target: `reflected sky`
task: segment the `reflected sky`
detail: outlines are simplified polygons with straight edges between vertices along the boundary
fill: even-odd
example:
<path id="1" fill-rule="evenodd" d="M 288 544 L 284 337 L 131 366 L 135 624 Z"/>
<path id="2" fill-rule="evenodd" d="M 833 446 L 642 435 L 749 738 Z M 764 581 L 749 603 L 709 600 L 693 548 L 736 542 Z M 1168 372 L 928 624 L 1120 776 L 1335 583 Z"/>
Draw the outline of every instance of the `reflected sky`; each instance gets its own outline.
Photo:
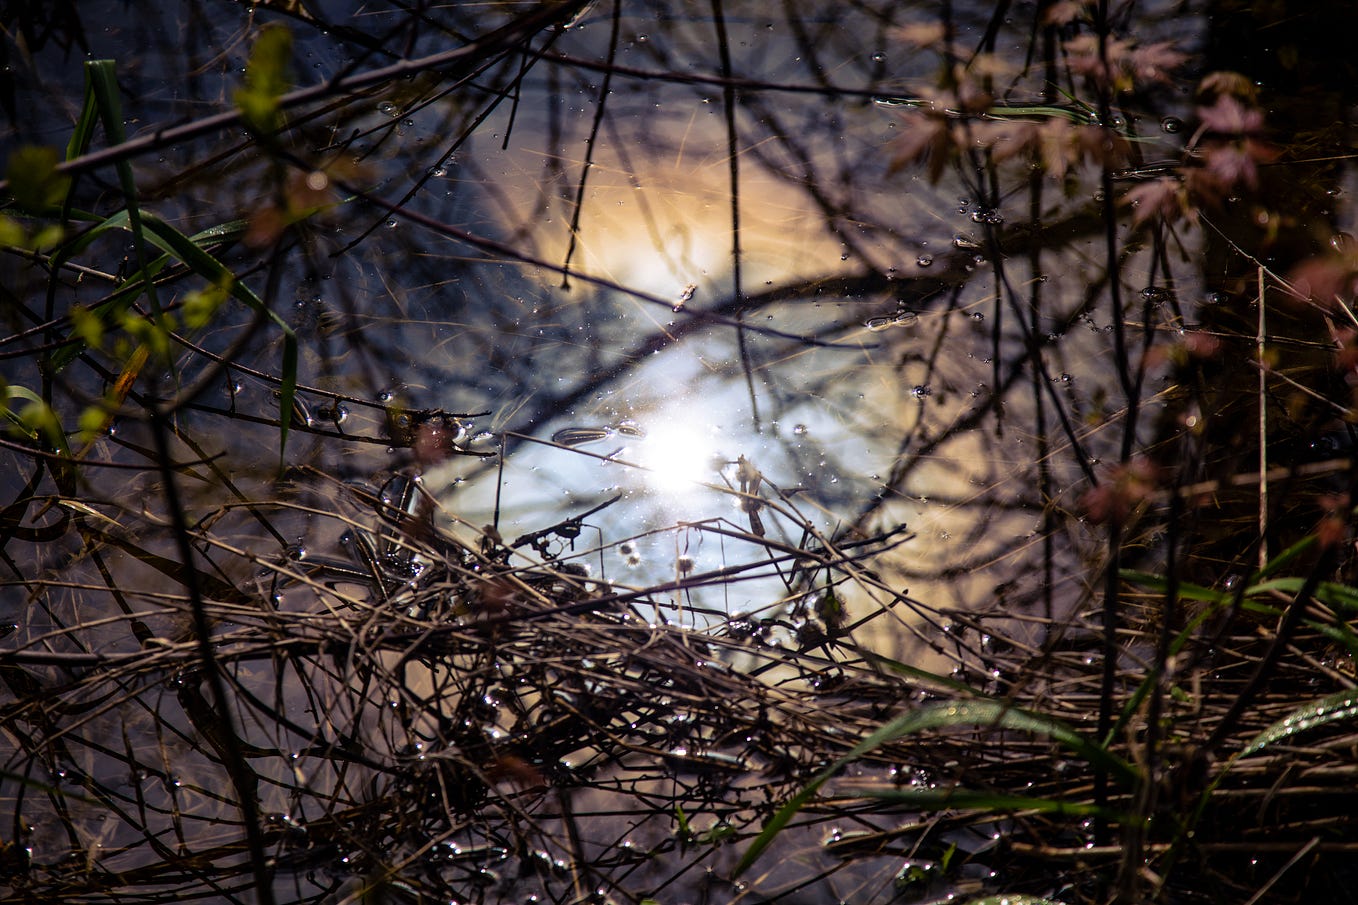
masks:
<path id="1" fill-rule="evenodd" d="M 729 470 L 743 455 L 825 535 L 919 526 L 903 575 L 975 574 L 1001 560 L 1046 504 L 1031 493 L 1037 453 L 1036 390 L 1023 375 L 1029 329 L 1049 343 L 1044 374 L 1079 427 L 1044 450 L 1061 489 L 1083 476 L 1074 459 L 1105 457 L 1107 442 L 1092 426 L 1117 416 L 1117 388 L 1107 369 L 1110 321 L 1087 297 L 1103 245 L 1088 224 L 1096 193 L 1088 167 L 1029 190 L 1011 189 L 990 209 L 952 172 L 933 182 L 926 168 L 893 165 L 906 126 L 900 110 L 873 100 L 925 91 L 938 83 L 939 54 L 904 41 L 902 28 L 933 20 L 931 5 L 725 3 L 720 24 L 709 3 L 599 3 L 568 28 L 545 34 L 534 56 L 499 59 L 464 83 L 413 80 L 367 94 L 300 129 L 292 150 L 311 167 L 342 163 L 372 200 L 338 196 L 278 270 L 276 298 L 304 342 L 302 383 L 319 389 L 430 410 L 480 413 L 472 432 L 506 439 L 504 464 L 455 459 L 428 475 L 450 513 L 474 529 L 497 522 L 509 537 L 542 528 L 621 492 L 625 499 L 598 516 L 602 545 L 678 523 L 720 519 L 749 528 Z M 250 23 L 235 13 L 202 19 L 217 58 L 187 41 L 184 59 L 122 63 L 134 131 L 230 96 L 246 58 Z M 185 228 L 250 214 L 270 192 L 268 171 L 215 136 L 172 153 L 214 155 L 214 178 L 179 197 L 170 184 L 155 203 Z M 357 52 L 371 42 L 311 33 L 297 21 L 299 84 L 389 62 L 390 50 Z M 408 455 L 296 440 L 299 460 L 380 483 L 383 470 L 414 468 Z M 450 33 L 477 33 L 514 15 L 514 3 L 442 10 L 451 31 L 413 30 L 403 53 L 412 57 L 447 49 Z M 1144 254 L 1124 261 L 1129 286 L 1196 280 L 1186 254 L 1157 263 Z M 120 57 L 152 40 L 152 20 L 96 32 L 92 54 Z M 1033 213 L 1068 229 L 1062 246 L 1031 252 L 1023 243 Z M 987 39 L 990 7 L 955 9 L 959 47 Z M 1188 51 L 1194 31 L 1153 7 L 1137 30 L 1148 41 L 1172 31 Z M 1150 117 L 1136 124 L 1149 157 L 1173 155 L 1184 138 L 1163 134 Z M 201 75 L 173 98 L 148 86 L 177 63 Z M 249 363 L 264 375 L 278 371 L 277 337 L 251 347 Z M 369 10 L 353 26 L 376 34 L 406 14 L 386 6 Z M 1016 74 L 1006 93 L 1017 103 L 1039 96 L 1043 73 Z M 1004 242 L 1009 271 L 1002 286 L 984 253 L 991 238 Z M 550 443 L 569 428 L 610 431 L 590 445 Z M 1027 49 L 1029 36 L 1000 29 L 998 55 Z M 983 430 L 978 415 L 1001 392 L 1003 419 Z M 269 391 L 228 401 L 267 413 Z M 225 430 L 222 443 L 258 450 L 261 441 Z M 137 162 L 151 183 L 170 158 Z M 91 8 L 90 17 L 118 23 L 117 5 Z M 766 510 L 769 532 L 797 530 Z M 741 606 L 773 593 L 750 584 Z M 1150 99 L 1177 110 L 1183 103 L 1169 93 Z M 1173 330 L 1172 317 L 1156 315 L 1154 330 Z M 213 348 L 224 349 L 236 334 L 222 330 Z M 1040 301 L 1013 301 L 1040 285 Z M 615 429 L 630 420 L 645 437 Z M 1020 304 L 1037 307 L 1029 328 Z"/>

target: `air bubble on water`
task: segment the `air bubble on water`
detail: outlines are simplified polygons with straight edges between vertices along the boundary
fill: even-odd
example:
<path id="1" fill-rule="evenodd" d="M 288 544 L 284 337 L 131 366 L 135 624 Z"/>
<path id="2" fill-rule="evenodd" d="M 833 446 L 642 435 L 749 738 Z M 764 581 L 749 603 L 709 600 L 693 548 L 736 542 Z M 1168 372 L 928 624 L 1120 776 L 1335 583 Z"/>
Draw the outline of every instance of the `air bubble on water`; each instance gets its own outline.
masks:
<path id="1" fill-rule="evenodd" d="M 808 429 L 806 425 L 802 423 L 799 423 L 794 426 L 793 431 L 794 435 L 800 436 L 804 436 L 808 433 Z"/>
<path id="2" fill-rule="evenodd" d="M 388 101 L 384 101 L 378 105 L 378 111 L 384 115 L 391 116 L 395 116 L 399 114 L 399 109 L 395 103 Z"/>
<path id="3" fill-rule="evenodd" d="M 391 229 L 395 229 L 399 225 L 399 221 L 395 218 L 389 218 L 385 223 L 386 228 Z"/>
<path id="4" fill-rule="evenodd" d="M 932 389 L 927 385 L 916 385 L 912 391 L 912 395 L 921 399 L 932 395 Z"/>
<path id="5" fill-rule="evenodd" d="M 882 63 L 886 61 L 887 57 L 885 53 L 881 52 L 877 52 L 871 55 L 872 61 L 878 63 Z"/>
<path id="6" fill-rule="evenodd" d="M 430 168 L 429 175 L 434 178 L 440 178 L 447 175 L 447 168 L 441 165 Z"/>
<path id="7" fill-rule="evenodd" d="M 1182 131 L 1184 125 L 1182 120 L 1176 117 L 1168 116 L 1162 119 L 1160 125 L 1162 131 L 1168 134 L 1176 134 Z"/>
<path id="8" fill-rule="evenodd" d="M 922 268 L 928 267 L 932 265 L 934 261 L 933 255 L 925 253 L 918 256 L 916 260 L 917 265 Z"/>

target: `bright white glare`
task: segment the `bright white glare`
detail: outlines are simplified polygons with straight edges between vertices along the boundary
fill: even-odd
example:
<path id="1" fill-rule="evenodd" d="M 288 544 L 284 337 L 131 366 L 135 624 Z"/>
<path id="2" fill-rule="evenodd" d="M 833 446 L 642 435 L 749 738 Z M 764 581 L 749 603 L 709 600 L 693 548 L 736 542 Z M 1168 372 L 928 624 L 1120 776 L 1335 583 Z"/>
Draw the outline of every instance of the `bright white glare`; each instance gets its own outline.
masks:
<path id="1" fill-rule="evenodd" d="M 655 491 L 671 497 L 678 498 L 692 492 L 696 484 L 718 480 L 712 469 L 713 458 L 716 453 L 715 439 L 708 425 L 678 419 L 672 415 L 670 420 L 646 424 L 647 436 L 638 446 L 638 463 L 649 470 L 643 474 L 646 484 Z"/>

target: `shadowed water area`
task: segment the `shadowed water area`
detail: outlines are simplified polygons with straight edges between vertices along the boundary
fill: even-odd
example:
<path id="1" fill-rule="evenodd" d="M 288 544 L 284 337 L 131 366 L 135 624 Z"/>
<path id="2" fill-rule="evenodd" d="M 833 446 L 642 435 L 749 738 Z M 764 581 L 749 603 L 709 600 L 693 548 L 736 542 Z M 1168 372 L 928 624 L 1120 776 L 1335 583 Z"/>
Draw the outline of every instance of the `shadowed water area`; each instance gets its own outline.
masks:
<path id="1" fill-rule="evenodd" d="M 0 155 L 7 160 L 0 223 L 0 403 L 0 901 L 633 903 L 1332 901 L 1350 887 L 1354 619 L 1353 434 L 1358 337 L 1349 167 L 1353 66 L 1337 37 L 1357 23 L 1345 4 L 997 2 L 241 3 L 22 3 L 0 9 Z"/>

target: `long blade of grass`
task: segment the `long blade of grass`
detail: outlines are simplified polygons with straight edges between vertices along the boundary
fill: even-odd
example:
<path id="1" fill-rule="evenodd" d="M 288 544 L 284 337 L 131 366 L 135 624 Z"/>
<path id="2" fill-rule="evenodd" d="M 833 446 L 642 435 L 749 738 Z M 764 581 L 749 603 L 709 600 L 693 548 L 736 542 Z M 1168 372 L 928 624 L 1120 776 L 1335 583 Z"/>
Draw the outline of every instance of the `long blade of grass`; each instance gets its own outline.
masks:
<path id="1" fill-rule="evenodd" d="M 885 671 L 893 673 L 907 679 L 942 688 L 955 693 L 968 694 L 974 690 L 961 681 L 910 665 L 865 649 L 861 649 L 857 652 L 875 666 Z"/>
<path id="2" fill-rule="evenodd" d="M 121 145 L 126 139 L 122 118 L 120 94 L 116 79 L 115 60 L 90 60 L 86 64 L 87 83 L 110 145 Z M 132 232 L 134 249 L 139 267 L 144 269 L 147 264 L 145 240 L 136 185 L 130 162 L 125 158 L 117 161 L 116 168 L 127 208 L 129 228 Z M 160 308 L 153 282 L 146 283 L 147 296 L 153 310 L 158 316 Z"/>
<path id="3" fill-rule="evenodd" d="M 81 112 L 67 146 L 66 160 L 72 160 L 84 154 L 89 148 L 98 119 L 91 75 L 87 69 L 86 76 L 86 89 Z"/>
<path id="4" fill-rule="evenodd" d="M 279 423 L 279 456 L 281 465 L 285 452 L 297 384 L 298 346 L 296 334 L 283 318 L 275 312 L 242 282 L 236 280 L 230 270 L 192 239 L 154 215 L 148 215 L 145 220 L 149 233 L 164 244 L 160 246 L 177 257 L 197 273 L 213 283 L 229 283 L 231 294 L 252 309 L 265 315 L 282 331 L 284 342 L 280 374 Z M 220 241 L 220 233 L 210 232 L 208 241 Z"/>
<path id="5" fill-rule="evenodd" d="M 887 801 L 924 811 L 951 810 L 977 810 L 991 812 L 1035 812 L 1082 817 L 1100 814 L 1111 817 L 1111 813 L 1092 804 L 1081 802 L 1068 802 L 1054 799 L 1009 795 L 963 789 L 883 788 L 879 789 L 854 790 L 843 797 Z"/>
<path id="6" fill-rule="evenodd" d="M 1358 717 L 1358 689 L 1347 689 L 1312 702 L 1295 710 L 1270 726 L 1253 739 L 1241 752 L 1242 757 L 1256 753 L 1273 744 L 1310 729 Z"/>
<path id="7" fill-rule="evenodd" d="M 933 704 L 902 714 L 870 734 L 816 777 L 773 816 L 746 851 L 735 871 L 738 876 L 753 864 L 783 828 L 818 790 L 845 766 L 884 744 L 925 729 L 967 727 L 1001 728 L 1044 735 L 1063 745 L 1091 764 L 1102 767 L 1129 783 L 1136 779 L 1136 771 L 1130 764 L 1079 734 L 1058 720 L 1012 707 L 1001 701 L 979 699 Z"/>

